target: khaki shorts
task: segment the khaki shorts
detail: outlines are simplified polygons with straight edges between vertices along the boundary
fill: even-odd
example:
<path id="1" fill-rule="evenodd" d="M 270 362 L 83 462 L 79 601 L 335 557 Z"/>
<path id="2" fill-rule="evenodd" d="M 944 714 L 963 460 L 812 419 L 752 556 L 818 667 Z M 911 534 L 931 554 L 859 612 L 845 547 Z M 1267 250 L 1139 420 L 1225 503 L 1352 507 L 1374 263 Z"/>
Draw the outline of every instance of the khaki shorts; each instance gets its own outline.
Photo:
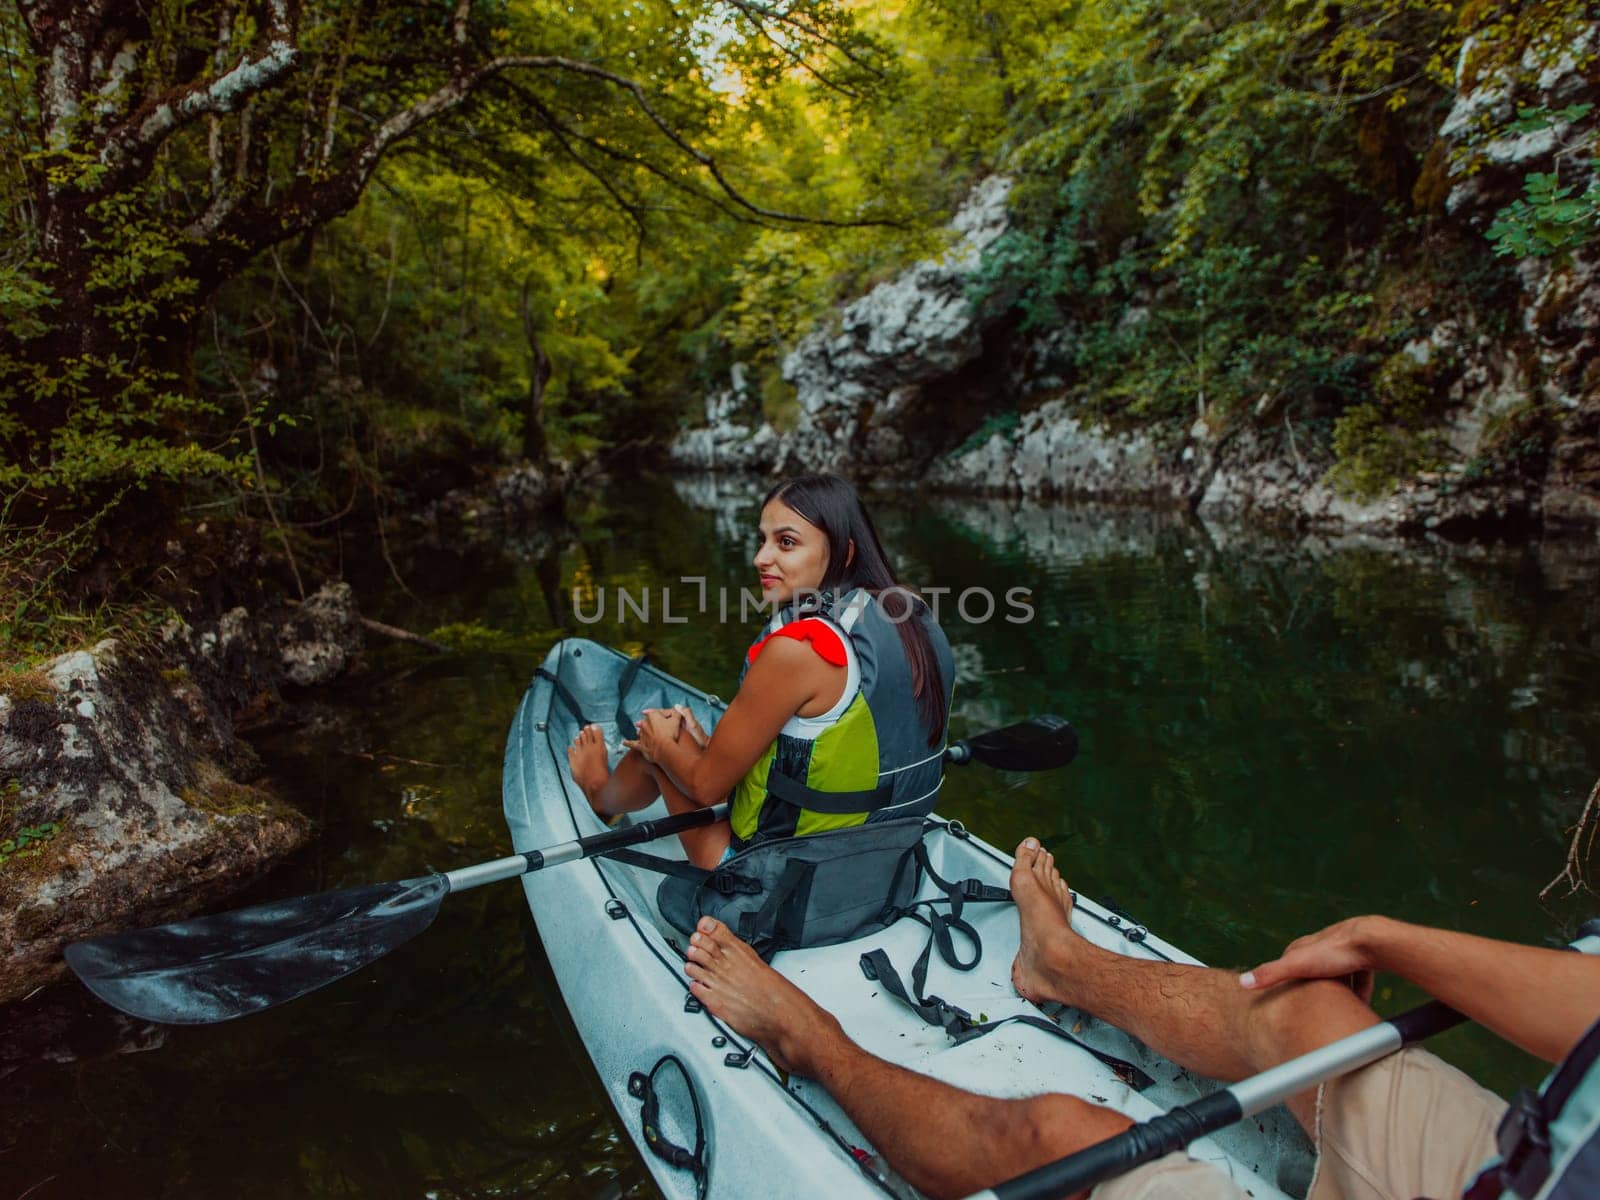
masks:
<path id="1" fill-rule="evenodd" d="M 1462 1073 L 1421 1048 L 1409 1048 L 1324 1086 L 1318 1098 L 1318 1161 L 1308 1200 L 1412 1200 L 1416 1197 L 1456 1200 L 1494 1150 L 1494 1132 L 1506 1104 Z M 1244 1200 L 1246 1193 L 1213 1168 L 1177 1152 L 1094 1189 L 1091 1200 Z"/>

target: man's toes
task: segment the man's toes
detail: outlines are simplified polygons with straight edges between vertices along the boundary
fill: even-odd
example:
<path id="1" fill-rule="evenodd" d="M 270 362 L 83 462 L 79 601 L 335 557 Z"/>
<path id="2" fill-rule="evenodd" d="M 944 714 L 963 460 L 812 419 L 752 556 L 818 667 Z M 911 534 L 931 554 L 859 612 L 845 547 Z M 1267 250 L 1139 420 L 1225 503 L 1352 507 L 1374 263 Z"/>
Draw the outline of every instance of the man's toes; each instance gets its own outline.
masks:
<path id="1" fill-rule="evenodd" d="M 1015 856 L 1016 864 L 1026 870 L 1031 870 L 1040 851 L 1040 843 L 1035 839 L 1030 837 L 1023 840 L 1017 848 Z"/>
<path id="2" fill-rule="evenodd" d="M 713 958 L 718 957 L 723 953 L 723 947 L 708 934 L 702 931 L 698 931 L 690 937 L 689 948 L 690 952 L 697 952 L 702 961 L 710 962 Z"/>

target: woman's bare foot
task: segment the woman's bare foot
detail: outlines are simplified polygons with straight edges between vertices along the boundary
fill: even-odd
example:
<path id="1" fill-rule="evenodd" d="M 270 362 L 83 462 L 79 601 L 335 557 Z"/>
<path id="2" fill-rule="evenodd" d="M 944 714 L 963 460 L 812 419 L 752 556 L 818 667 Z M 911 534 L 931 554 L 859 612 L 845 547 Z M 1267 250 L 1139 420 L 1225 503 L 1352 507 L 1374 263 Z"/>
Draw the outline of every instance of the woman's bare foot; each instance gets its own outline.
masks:
<path id="1" fill-rule="evenodd" d="M 761 960 L 752 948 L 716 919 L 705 917 L 700 920 L 688 946 L 686 972 L 691 980 L 690 991 L 711 1013 L 764 1048 L 776 1066 L 791 1073 L 805 1075 L 813 1054 L 830 1038 L 844 1037 L 838 1022 L 787 979 Z"/>
<path id="2" fill-rule="evenodd" d="M 1073 895 L 1054 863 L 1053 856 L 1032 837 L 1025 839 L 1017 849 L 1009 886 L 1019 912 L 1021 928 L 1020 946 L 1012 967 L 1013 986 L 1019 995 L 1033 1002 L 1066 1001 L 1065 986 L 1071 975 L 1068 960 L 1078 937 L 1069 926 Z"/>
<path id="3" fill-rule="evenodd" d="M 573 779 L 583 791 L 595 812 L 602 817 L 607 816 L 600 803 L 601 793 L 610 777 L 607 752 L 602 730 L 598 725 L 590 724 L 580 729 L 567 751 L 570 771 Z"/>

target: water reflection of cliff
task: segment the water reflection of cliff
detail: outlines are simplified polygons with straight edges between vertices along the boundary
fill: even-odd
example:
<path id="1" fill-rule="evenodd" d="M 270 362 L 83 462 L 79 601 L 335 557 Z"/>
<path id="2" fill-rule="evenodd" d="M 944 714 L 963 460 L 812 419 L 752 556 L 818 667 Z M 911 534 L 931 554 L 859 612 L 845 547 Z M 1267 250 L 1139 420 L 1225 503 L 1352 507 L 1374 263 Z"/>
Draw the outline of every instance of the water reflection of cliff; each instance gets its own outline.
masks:
<path id="1" fill-rule="evenodd" d="M 1600 770 L 1600 702 L 1592 686 L 1600 658 L 1600 547 L 1553 541 L 1513 547 L 1363 537 L 1291 536 L 1143 510 L 890 493 L 872 498 L 874 517 L 903 575 L 918 586 L 1033 588 L 1039 617 L 1027 630 L 949 623 L 958 654 L 958 705 L 973 722 L 1002 717 L 1020 694 L 1097 714 L 1101 742 L 1126 738 L 1127 754 L 1164 755 L 1197 778 L 1224 776 L 1223 757 L 1252 758 L 1276 783 L 1302 773 L 1338 776 L 1341 753 L 1364 759 L 1347 767 L 1350 788 L 1399 790 L 1390 820 L 1421 827 L 1435 821 L 1454 790 L 1491 809 L 1503 790 L 1506 820 L 1540 825 L 1539 840 L 1559 839 Z M 726 478 L 674 480 L 684 502 L 712 514 L 718 536 L 743 539 L 764 482 Z M 1053 658 L 1073 666 L 1054 672 Z"/>

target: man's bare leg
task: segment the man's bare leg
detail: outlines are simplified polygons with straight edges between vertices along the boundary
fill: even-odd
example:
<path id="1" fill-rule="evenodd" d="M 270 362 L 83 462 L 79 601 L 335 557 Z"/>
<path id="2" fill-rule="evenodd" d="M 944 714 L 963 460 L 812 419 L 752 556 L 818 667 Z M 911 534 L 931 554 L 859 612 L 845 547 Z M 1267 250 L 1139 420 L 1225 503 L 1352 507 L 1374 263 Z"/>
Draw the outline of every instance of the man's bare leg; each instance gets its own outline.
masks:
<path id="1" fill-rule="evenodd" d="M 1131 1121 L 1117 1113 L 1070 1096 L 1054 1094 L 1016 1100 L 979 1096 L 886 1062 L 862 1050 L 845 1035 L 838 1021 L 762 960 L 719 921 L 702 918 L 687 950 L 690 990 L 712 1014 L 762 1046 L 780 1067 L 820 1082 L 888 1163 L 915 1187 L 931 1198 L 962 1197 L 1120 1133 Z"/>
<path id="2" fill-rule="evenodd" d="M 1375 1023 L 1378 1017 L 1344 985 L 1333 981 L 1306 982 L 1253 992 L 1242 988 L 1234 972 L 1131 958 L 1096 946 L 1070 929 L 1072 895 L 1049 853 L 1030 837 L 1018 847 L 1010 884 L 1021 918 L 1022 944 L 1013 966 L 1013 984 L 1020 995 L 1037 1002 L 1050 1000 L 1081 1008 L 1135 1036 L 1159 1053 L 1200 1074 L 1227 1081 L 1239 1080 Z M 1315 1129 L 1315 1092 L 1309 1091 L 1292 1099 L 1288 1106 L 1309 1133 Z"/>

